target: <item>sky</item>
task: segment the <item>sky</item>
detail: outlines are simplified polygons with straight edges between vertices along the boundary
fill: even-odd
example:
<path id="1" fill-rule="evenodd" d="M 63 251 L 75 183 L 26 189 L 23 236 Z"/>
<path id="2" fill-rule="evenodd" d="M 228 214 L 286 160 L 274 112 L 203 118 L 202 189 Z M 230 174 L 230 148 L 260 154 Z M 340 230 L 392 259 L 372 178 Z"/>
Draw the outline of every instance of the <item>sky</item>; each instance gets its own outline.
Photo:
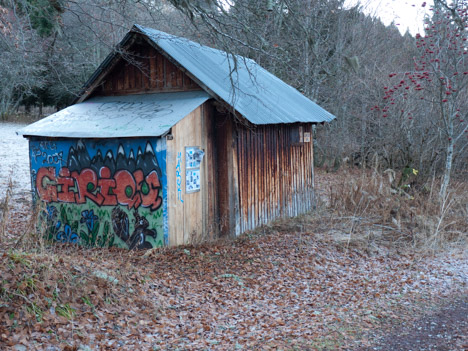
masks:
<path id="1" fill-rule="evenodd" d="M 347 5 L 352 5 L 359 2 L 363 8 L 365 13 L 372 16 L 380 17 L 384 24 L 388 25 L 393 21 L 397 26 L 403 35 L 408 29 L 412 35 L 423 32 L 423 23 L 424 15 L 429 12 L 429 8 L 433 5 L 433 0 L 350 0 L 346 0 Z M 422 7 L 423 2 L 426 2 L 426 6 Z"/>

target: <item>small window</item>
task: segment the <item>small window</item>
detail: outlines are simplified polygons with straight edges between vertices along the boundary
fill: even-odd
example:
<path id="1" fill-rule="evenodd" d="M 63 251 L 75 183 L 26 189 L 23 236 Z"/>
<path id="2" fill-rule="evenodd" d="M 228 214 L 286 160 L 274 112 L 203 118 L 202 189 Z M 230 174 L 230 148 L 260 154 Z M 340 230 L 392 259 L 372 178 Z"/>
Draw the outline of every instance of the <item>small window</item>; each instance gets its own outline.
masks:
<path id="1" fill-rule="evenodd" d="M 299 146 L 304 144 L 305 143 L 310 143 L 311 141 L 311 135 L 310 128 L 307 127 L 309 126 L 299 125 L 294 125 L 290 130 L 291 140 L 291 144 Z"/>
<path id="2" fill-rule="evenodd" d="M 297 125 L 299 126 L 293 126 L 290 131 L 291 139 L 291 143 L 294 145 L 300 145 L 304 142 L 303 127 L 302 125 Z"/>

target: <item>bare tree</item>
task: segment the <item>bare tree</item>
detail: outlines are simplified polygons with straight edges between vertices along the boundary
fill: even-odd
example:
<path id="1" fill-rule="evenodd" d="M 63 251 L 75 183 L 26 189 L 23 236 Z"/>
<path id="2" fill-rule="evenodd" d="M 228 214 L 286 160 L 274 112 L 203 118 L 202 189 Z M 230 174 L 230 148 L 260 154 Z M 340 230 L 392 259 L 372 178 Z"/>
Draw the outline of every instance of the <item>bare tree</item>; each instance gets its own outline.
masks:
<path id="1" fill-rule="evenodd" d="M 426 119 L 432 129 L 430 133 L 432 142 L 443 146 L 445 155 L 442 170 L 442 181 L 439 195 L 441 200 L 445 199 L 453 168 L 453 161 L 457 154 L 464 152 L 468 144 L 467 137 L 468 126 L 467 122 L 468 96 L 468 57 L 467 34 L 466 29 L 468 25 L 468 3 L 464 0 L 456 1 L 449 5 L 444 0 L 436 0 L 432 16 L 426 20 L 426 26 L 424 35 L 416 35 L 416 43 L 417 53 L 413 59 L 413 69 L 405 74 L 390 74 L 401 81 L 395 88 L 387 90 L 387 99 L 393 102 L 395 94 L 407 100 L 409 93 L 413 99 L 417 97 L 419 110 L 415 112 L 416 118 Z M 400 94 L 401 90 L 408 92 Z"/>
<path id="2" fill-rule="evenodd" d="M 40 36 L 32 29 L 29 19 L 21 14 L 15 5 L 12 0 L 9 4 L 14 6 L 7 7 L 5 3 L 0 8 L 0 49 L 1 53 L 0 58 L 0 115 L 4 117 L 16 109 L 23 96 L 30 94 L 35 86 L 41 86 L 43 83 L 38 72 L 45 68 L 40 64 L 43 56 L 42 43 Z"/>

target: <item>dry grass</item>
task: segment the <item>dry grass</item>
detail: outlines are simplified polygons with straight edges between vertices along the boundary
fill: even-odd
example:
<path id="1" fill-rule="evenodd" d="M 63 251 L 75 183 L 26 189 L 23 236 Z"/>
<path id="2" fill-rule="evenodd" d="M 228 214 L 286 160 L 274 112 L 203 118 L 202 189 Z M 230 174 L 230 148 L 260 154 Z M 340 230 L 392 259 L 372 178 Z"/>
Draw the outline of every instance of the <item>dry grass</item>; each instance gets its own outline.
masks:
<path id="1" fill-rule="evenodd" d="M 381 173 L 370 170 L 362 170 L 350 168 L 332 174 L 317 170 L 317 176 L 318 202 L 317 209 L 313 214 L 279 221 L 270 226 L 261 227 L 262 231 L 278 228 L 296 232 L 311 231 L 345 245 L 361 246 L 366 249 L 377 250 L 383 244 L 398 249 L 408 248 L 433 252 L 452 246 L 467 247 L 468 240 L 468 182 L 454 181 L 443 202 L 438 199 L 438 181 L 434 180 L 429 184 L 419 186 L 418 190 L 406 185 L 395 186 L 399 177 L 391 169 Z M 23 206 L 20 211 L 18 205 L 12 206 L 13 184 L 10 180 L 8 189 L 0 201 L 0 242 L 4 248 L 40 253 L 55 251 L 57 246 L 44 241 L 42 233 L 45 228 L 37 230 L 37 216 L 43 208 L 38 208 L 33 212 L 29 206 Z M 190 240 L 192 245 L 199 245 L 214 238 L 213 231 L 209 229 L 209 235 L 191 235 Z"/>
<path id="2" fill-rule="evenodd" d="M 13 185 L 11 177 L 9 179 L 7 190 L 6 190 L 4 198 L 0 201 L 0 243 L 3 243 L 6 235 L 6 228 L 8 221 L 10 210 L 10 200 L 12 193 Z"/>
<path id="3" fill-rule="evenodd" d="M 0 204 L 0 270 L 2 274 L 0 281 L 0 309 L 8 311 L 7 323 L 23 323 L 20 321 L 36 320 L 40 322 L 49 317 L 65 322 L 72 319 L 86 306 L 92 311 L 98 306 L 120 299 L 124 296 L 134 297 L 137 291 L 129 292 L 128 286 L 135 270 L 129 263 L 135 253 L 119 249 L 87 249 L 75 245 L 53 244 L 45 240 L 45 228 L 39 227 L 37 218 L 44 209 L 39 206 L 33 210 L 28 205 L 29 216 L 18 223 L 18 208 L 11 203 L 13 188 L 12 181 Z"/>
<path id="4" fill-rule="evenodd" d="M 321 206 L 324 216 L 329 217 L 327 221 L 329 224 L 328 233 L 332 233 L 337 240 L 349 245 L 358 243 L 367 245 L 386 244 L 390 243 L 395 249 L 408 247 L 425 252 L 434 252 L 448 247 L 457 246 L 467 247 L 468 241 L 468 182 L 453 182 L 451 187 L 445 199 L 439 200 L 438 195 L 438 180 L 433 180 L 430 184 L 419 186 L 417 190 L 406 184 L 396 188 L 394 172 L 389 170 L 380 175 L 377 171 L 348 169 L 331 176 L 318 172 L 319 186 L 324 185 L 320 198 L 322 202 Z"/>
<path id="5" fill-rule="evenodd" d="M 32 108 L 28 112 L 23 106 L 15 112 L 2 114 L 0 116 L 0 121 L 6 122 L 23 123 L 31 123 L 39 120 L 51 114 L 56 112 L 55 108 L 50 106 L 43 107 L 42 111 L 37 107 Z"/>

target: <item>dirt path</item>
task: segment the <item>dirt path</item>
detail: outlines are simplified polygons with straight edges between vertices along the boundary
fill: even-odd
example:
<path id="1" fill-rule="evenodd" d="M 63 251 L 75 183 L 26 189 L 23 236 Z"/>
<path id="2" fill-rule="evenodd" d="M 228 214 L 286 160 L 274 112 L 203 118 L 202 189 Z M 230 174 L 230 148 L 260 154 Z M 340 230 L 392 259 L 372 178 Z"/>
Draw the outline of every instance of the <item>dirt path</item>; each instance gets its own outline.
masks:
<path id="1" fill-rule="evenodd" d="M 422 318 L 410 323 L 405 323 L 395 328 L 372 347 L 360 348 L 359 351 L 377 351 L 404 350 L 425 351 L 432 350 L 445 351 L 468 350 L 468 295 L 464 295 L 445 303 L 444 305 L 429 313 Z"/>

